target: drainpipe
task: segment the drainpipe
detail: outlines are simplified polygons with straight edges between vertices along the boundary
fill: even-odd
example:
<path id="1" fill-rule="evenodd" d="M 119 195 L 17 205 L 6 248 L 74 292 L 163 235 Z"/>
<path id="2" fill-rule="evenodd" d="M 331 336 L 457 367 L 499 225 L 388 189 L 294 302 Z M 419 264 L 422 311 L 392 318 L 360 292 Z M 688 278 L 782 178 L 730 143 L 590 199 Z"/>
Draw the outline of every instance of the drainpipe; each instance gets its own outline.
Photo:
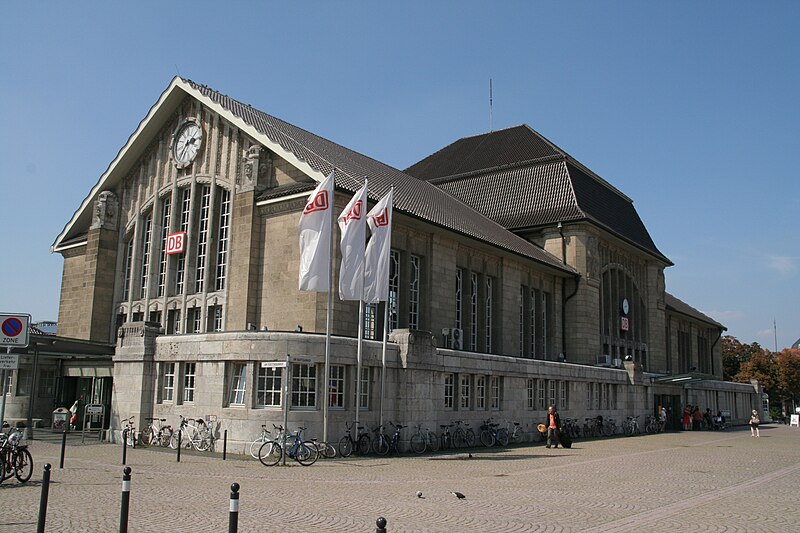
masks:
<path id="1" fill-rule="evenodd" d="M 716 345 L 720 340 L 724 330 L 725 329 L 721 328 L 717 331 L 719 331 L 717 339 L 715 340 L 710 349 L 711 363 L 712 367 L 711 370 L 711 374 L 714 374 L 714 361 L 713 352 L 714 348 Z"/>
<path id="2" fill-rule="evenodd" d="M 566 305 L 569 300 L 575 296 L 578 290 L 579 284 L 581 278 L 580 274 L 576 274 L 574 278 L 575 282 L 574 291 L 567 297 L 562 289 L 562 304 L 561 308 L 562 328 L 562 362 L 566 361 L 567 357 L 566 346 Z M 563 231 L 563 226 L 560 221 L 557 226 L 560 235 L 562 244 L 562 262 L 565 266 L 567 265 L 566 256 L 566 243 Z"/>

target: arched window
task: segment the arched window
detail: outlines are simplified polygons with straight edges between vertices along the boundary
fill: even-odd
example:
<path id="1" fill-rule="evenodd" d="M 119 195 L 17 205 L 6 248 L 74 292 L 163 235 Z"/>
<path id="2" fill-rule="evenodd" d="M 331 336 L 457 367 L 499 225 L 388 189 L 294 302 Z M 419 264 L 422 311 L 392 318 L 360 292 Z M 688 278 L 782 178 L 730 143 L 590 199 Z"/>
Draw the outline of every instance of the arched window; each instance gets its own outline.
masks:
<path id="1" fill-rule="evenodd" d="M 601 354 L 608 355 L 613 359 L 624 359 L 628 356 L 642 364 L 647 370 L 647 309 L 636 282 L 626 269 L 619 265 L 610 265 L 603 271 L 601 280 L 600 319 Z"/>

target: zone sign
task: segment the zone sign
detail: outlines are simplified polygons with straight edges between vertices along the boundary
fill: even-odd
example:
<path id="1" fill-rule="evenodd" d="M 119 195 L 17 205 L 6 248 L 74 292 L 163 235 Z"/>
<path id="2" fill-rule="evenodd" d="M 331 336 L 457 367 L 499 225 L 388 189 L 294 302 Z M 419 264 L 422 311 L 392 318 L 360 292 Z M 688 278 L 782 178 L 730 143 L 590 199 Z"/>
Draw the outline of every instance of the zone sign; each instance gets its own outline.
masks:
<path id="1" fill-rule="evenodd" d="M 171 255 L 176 254 L 180 254 L 185 252 L 186 240 L 186 232 L 177 232 L 167 235 L 167 241 L 166 254 Z"/>
<path id="2" fill-rule="evenodd" d="M 29 333 L 30 315 L 20 314 L 0 314 L 0 345 L 8 347 L 27 347 L 29 342 Z"/>

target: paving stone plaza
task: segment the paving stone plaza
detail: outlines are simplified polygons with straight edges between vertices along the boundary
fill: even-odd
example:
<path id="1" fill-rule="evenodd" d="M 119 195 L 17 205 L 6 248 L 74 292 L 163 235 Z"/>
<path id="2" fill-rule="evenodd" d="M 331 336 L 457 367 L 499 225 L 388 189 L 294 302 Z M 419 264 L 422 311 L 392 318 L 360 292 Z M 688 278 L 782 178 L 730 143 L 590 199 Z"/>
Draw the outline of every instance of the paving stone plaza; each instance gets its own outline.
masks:
<path id="1" fill-rule="evenodd" d="M 133 532 L 170 531 L 227 531 L 230 487 L 234 481 L 241 485 L 239 531 L 375 531 L 375 519 L 382 515 L 388 520 L 387 531 L 713 531 L 797 531 L 800 524 L 797 493 L 800 480 L 800 429 L 774 425 L 762 427 L 760 438 L 753 438 L 745 427 L 721 432 L 689 432 L 577 442 L 572 449 L 546 449 L 541 444 L 491 451 L 481 448 L 462 453 L 415 456 L 321 460 L 312 466 L 265 467 L 252 459 L 239 456 L 223 461 L 220 455 L 183 454 L 179 464 L 172 450 L 129 449 L 126 462 L 132 469 L 129 530 Z M 33 479 L 24 486 L 11 479 L 0 484 L 0 531 L 36 532 L 43 463 L 53 463 L 47 518 L 47 532 L 87 532 L 118 531 L 122 482 L 121 446 L 108 444 L 68 445 L 64 469 L 59 469 L 60 442 L 35 440 L 30 444 L 36 463 Z M 448 491 L 461 491 L 467 498 L 459 500 Z"/>

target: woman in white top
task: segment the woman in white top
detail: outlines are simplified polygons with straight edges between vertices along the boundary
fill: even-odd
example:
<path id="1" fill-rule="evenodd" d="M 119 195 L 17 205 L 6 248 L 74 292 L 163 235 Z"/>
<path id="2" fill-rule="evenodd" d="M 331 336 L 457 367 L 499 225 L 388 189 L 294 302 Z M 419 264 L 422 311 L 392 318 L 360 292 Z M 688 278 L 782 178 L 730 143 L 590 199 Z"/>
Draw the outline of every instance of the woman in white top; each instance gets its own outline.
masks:
<path id="1" fill-rule="evenodd" d="M 755 437 L 759 437 L 759 427 L 760 421 L 757 410 L 752 410 L 752 415 L 750 419 L 749 424 L 751 428 L 751 436 Z"/>

